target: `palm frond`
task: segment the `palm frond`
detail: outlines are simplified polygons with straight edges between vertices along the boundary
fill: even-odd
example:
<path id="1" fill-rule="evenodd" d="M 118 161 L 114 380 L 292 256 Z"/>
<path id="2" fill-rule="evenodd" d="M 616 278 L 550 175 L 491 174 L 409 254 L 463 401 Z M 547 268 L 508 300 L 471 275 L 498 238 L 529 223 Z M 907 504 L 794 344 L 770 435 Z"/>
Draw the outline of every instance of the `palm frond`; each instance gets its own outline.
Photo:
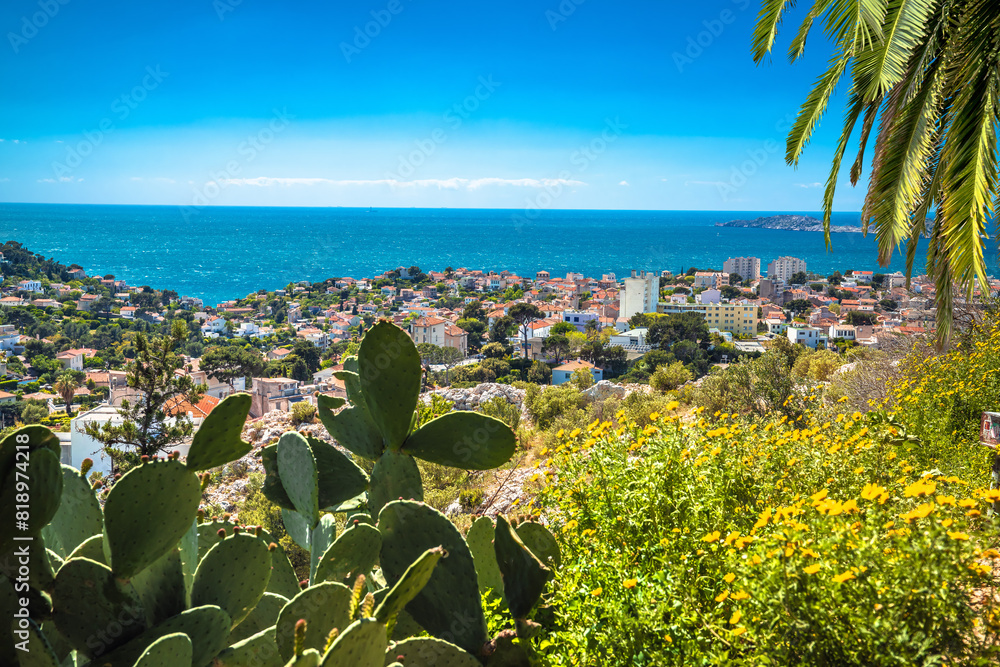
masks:
<path id="1" fill-rule="evenodd" d="M 796 165 L 815 128 L 819 122 L 834 91 L 845 71 L 850 61 L 850 55 L 846 53 L 839 53 L 831 62 L 830 68 L 819 78 L 800 109 L 786 142 L 786 162 L 791 165 Z"/>
<path id="2" fill-rule="evenodd" d="M 884 30 L 880 40 L 870 48 L 862 50 L 857 57 L 857 68 L 866 85 L 863 94 L 866 99 L 872 99 L 887 92 L 891 88 L 903 80 L 913 53 L 921 46 L 925 23 L 935 4 L 932 0 L 889 0 L 886 14 Z"/>
<path id="3" fill-rule="evenodd" d="M 824 239 L 828 250 L 832 248 L 830 232 L 832 207 L 842 160 L 854 128 L 865 107 L 865 102 L 852 86 L 850 97 L 850 101 L 839 143 L 834 156 L 824 193 L 823 211 Z"/>
<path id="4" fill-rule="evenodd" d="M 786 9 L 794 7 L 795 0 L 764 0 L 758 15 L 752 38 L 752 50 L 754 62 L 759 63 L 772 49 L 783 14 Z"/>

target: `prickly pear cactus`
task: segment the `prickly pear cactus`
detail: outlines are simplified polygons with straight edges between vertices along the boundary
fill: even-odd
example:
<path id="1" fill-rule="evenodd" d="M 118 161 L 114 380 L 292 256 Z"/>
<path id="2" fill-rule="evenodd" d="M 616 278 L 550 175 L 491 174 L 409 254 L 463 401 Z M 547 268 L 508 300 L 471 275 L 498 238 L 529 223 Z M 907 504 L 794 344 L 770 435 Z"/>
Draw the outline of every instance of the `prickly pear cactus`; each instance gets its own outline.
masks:
<path id="1" fill-rule="evenodd" d="M 498 516 L 496 526 L 494 544 L 498 565 L 503 579 L 505 597 L 512 615 L 516 619 L 522 619 L 526 617 L 540 597 L 551 572 L 524 544 L 503 516 Z"/>
<path id="2" fill-rule="evenodd" d="M 75 649 L 92 658 L 100 657 L 143 633 L 147 628 L 145 612 L 138 594 L 130 584 L 124 584 L 117 580 L 111 569 L 99 563 L 85 559 L 70 559 L 57 573 L 53 594 L 54 620 L 57 628 Z"/>
<path id="3" fill-rule="evenodd" d="M 201 560 L 196 571 L 190 603 L 195 606 L 216 605 L 228 613 L 234 627 L 244 620 L 258 602 L 266 589 L 271 573 L 271 556 L 267 544 L 261 539 L 245 532 L 225 538 L 209 550 Z"/>
<path id="4" fill-rule="evenodd" d="M 251 396 L 246 393 L 238 393 L 225 398 L 211 411 L 195 433 L 186 460 L 187 466 L 197 472 L 220 466 L 243 457 L 251 451 L 251 445 L 241 439 L 241 433 L 251 406 Z"/>
<path id="5" fill-rule="evenodd" d="M 105 542 L 110 551 L 112 568 L 116 577 L 123 579 L 130 578 L 162 556 L 173 547 L 189 529 L 201 499 L 201 482 L 193 471 L 177 460 L 164 460 L 144 463 L 128 472 L 112 487 L 105 504 Z"/>
<path id="6" fill-rule="evenodd" d="M 454 525 L 443 515 L 425 504 L 411 501 L 395 501 L 384 506 L 379 518 L 378 527 L 383 537 L 381 563 L 387 582 L 393 585 L 400 581 L 409 566 L 430 548 L 442 547 L 449 555 L 438 563 L 425 587 L 405 608 L 432 636 L 451 638 L 455 644 L 472 653 L 478 653 L 487 640 L 485 621 L 473 558 L 465 541 Z"/>

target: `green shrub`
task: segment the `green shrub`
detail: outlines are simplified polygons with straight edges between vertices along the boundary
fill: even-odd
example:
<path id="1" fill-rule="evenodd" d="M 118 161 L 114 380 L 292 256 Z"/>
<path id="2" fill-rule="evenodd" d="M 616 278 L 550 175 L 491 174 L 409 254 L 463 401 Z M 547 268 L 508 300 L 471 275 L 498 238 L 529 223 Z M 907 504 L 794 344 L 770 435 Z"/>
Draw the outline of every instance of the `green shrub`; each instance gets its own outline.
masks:
<path id="1" fill-rule="evenodd" d="M 520 423 L 521 413 L 520 407 L 509 402 L 503 398 L 498 396 L 480 404 L 479 411 L 485 414 L 496 418 L 507 424 L 512 430 L 517 431 L 518 427 Z"/>
<path id="2" fill-rule="evenodd" d="M 983 565 L 982 547 L 992 543 L 990 534 L 977 535 L 985 494 L 944 475 L 923 476 L 897 445 L 875 437 L 860 414 L 824 423 L 808 410 L 797 421 L 773 416 L 750 424 L 721 415 L 717 428 L 703 420 L 688 425 L 662 415 L 644 427 L 625 418 L 620 431 L 610 421 L 563 433 L 545 465 L 556 472 L 540 496 L 538 510 L 553 521 L 564 558 L 550 602 L 556 629 L 544 639 L 546 665 L 877 665 L 988 664 L 997 659 L 1000 626 L 996 599 L 971 596 L 993 585 L 990 567 Z"/>
<path id="3" fill-rule="evenodd" d="M 649 383 L 655 389 L 662 392 L 674 390 L 689 381 L 693 379 L 693 374 L 685 367 L 683 363 L 678 361 L 670 364 L 657 367 L 650 378 Z"/>
<path id="4" fill-rule="evenodd" d="M 548 387 L 543 391 L 536 387 L 526 394 L 525 401 L 527 412 L 538 429 L 548 429 L 557 417 L 573 418 L 583 414 L 583 409 L 587 402 L 585 397 L 573 386 L 565 384 L 560 386 Z"/>
<path id="5" fill-rule="evenodd" d="M 583 391 L 594 385 L 595 383 L 592 372 L 589 369 L 581 368 L 576 370 L 570 375 L 569 382 L 573 384 L 578 390 Z"/>
<path id="6" fill-rule="evenodd" d="M 307 401 L 303 401 L 293 404 L 291 412 L 292 420 L 293 424 L 297 425 L 305 423 L 312 423 L 316 415 L 316 407 Z"/>

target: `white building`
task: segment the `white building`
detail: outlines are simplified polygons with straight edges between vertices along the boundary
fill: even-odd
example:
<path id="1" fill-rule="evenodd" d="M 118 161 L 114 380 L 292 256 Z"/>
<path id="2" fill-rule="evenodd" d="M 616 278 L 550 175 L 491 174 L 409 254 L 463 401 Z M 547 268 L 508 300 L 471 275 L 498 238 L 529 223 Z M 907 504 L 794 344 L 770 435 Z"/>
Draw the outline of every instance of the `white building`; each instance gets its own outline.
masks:
<path id="1" fill-rule="evenodd" d="M 737 274 L 745 280 L 757 281 L 760 277 L 760 259 L 755 257 L 737 257 L 730 258 L 724 262 L 723 269 L 724 273 L 729 274 Z"/>
<path id="2" fill-rule="evenodd" d="M 825 336 L 821 336 L 821 332 L 818 328 L 806 326 L 789 326 L 786 332 L 788 340 L 793 344 L 801 344 L 807 347 L 815 349 L 820 341 Z"/>
<path id="3" fill-rule="evenodd" d="M 806 272 L 806 262 L 798 258 L 787 256 L 783 256 L 768 263 L 768 268 L 767 277 L 770 279 L 777 279 L 787 283 L 795 273 Z"/>
<path id="4" fill-rule="evenodd" d="M 644 271 L 637 275 L 637 271 L 631 271 L 631 277 L 624 279 L 624 286 L 621 291 L 619 316 L 627 319 L 639 313 L 656 313 L 659 293 L 659 279 L 655 274 Z"/>
<path id="5" fill-rule="evenodd" d="M 89 411 L 76 414 L 70 421 L 70 439 L 69 444 L 62 443 L 62 463 L 79 469 L 84 458 L 91 458 L 94 464 L 92 470 L 106 474 L 111 473 L 111 459 L 103 453 L 102 445 L 84 432 L 87 423 L 120 425 L 123 421 L 118 408 L 107 405 L 103 405 Z M 173 444 L 171 448 L 180 452 L 182 457 L 186 457 L 190 448 L 190 444 Z M 202 419 L 192 419 L 196 428 L 200 425 Z"/>
<path id="6" fill-rule="evenodd" d="M 15 347 L 20 344 L 20 335 L 15 326 L 10 324 L 0 325 L 0 350 L 13 352 Z"/>
<path id="7" fill-rule="evenodd" d="M 23 291 L 34 292 L 43 292 L 41 282 L 37 280 L 23 280 L 19 282 L 18 289 Z"/>

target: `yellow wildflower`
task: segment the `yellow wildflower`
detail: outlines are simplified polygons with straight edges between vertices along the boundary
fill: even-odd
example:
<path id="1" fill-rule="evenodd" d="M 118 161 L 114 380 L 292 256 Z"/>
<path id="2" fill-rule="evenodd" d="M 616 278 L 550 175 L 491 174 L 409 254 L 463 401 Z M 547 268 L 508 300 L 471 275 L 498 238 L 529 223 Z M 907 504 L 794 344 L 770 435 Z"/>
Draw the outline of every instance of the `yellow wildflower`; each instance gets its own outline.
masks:
<path id="1" fill-rule="evenodd" d="M 814 574 L 818 572 L 821 568 L 820 564 L 815 564 L 807 567 L 802 570 L 807 574 Z"/>
<path id="2" fill-rule="evenodd" d="M 735 574 L 730 572 L 723 577 L 723 580 L 727 583 L 731 583 L 735 580 L 736 576 Z"/>
<path id="3" fill-rule="evenodd" d="M 853 572 L 849 570 L 833 577 L 833 581 L 838 583 L 842 583 L 856 578 Z"/>
<path id="4" fill-rule="evenodd" d="M 637 585 L 638 581 L 635 577 L 624 581 L 623 586 L 627 589 L 632 589 Z"/>

